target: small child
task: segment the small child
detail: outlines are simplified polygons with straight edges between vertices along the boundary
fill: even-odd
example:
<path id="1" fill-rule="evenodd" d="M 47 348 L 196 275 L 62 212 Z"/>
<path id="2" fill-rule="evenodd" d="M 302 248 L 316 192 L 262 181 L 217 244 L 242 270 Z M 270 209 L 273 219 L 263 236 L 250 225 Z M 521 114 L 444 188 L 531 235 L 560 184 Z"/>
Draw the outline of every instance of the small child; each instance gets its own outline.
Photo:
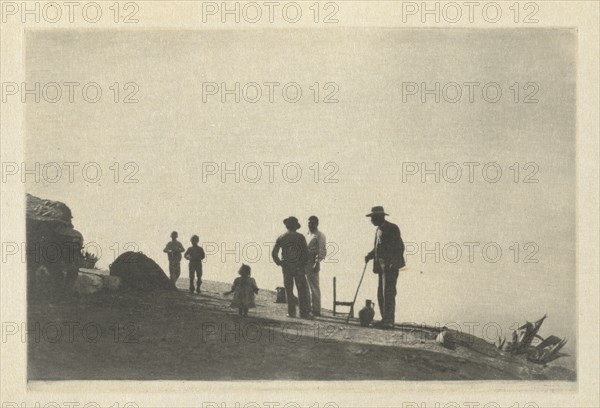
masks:
<path id="1" fill-rule="evenodd" d="M 251 267 L 243 263 L 238 272 L 240 276 L 234 280 L 231 290 L 223 294 L 226 295 L 234 293 L 233 300 L 231 304 L 231 308 L 238 308 L 240 316 L 248 316 L 248 312 L 249 308 L 255 308 L 255 294 L 257 294 L 259 290 L 255 280 L 250 277 L 251 273 Z"/>
<path id="2" fill-rule="evenodd" d="M 202 247 L 198 245 L 199 241 L 199 237 L 196 235 L 192 235 L 191 240 L 192 246 L 188 248 L 184 255 L 185 259 L 189 260 L 189 275 L 190 285 L 189 289 L 190 293 L 194 293 L 194 280 L 196 274 L 197 280 L 196 293 L 200 294 L 200 289 L 202 282 L 202 261 L 205 257 L 205 253 Z"/>

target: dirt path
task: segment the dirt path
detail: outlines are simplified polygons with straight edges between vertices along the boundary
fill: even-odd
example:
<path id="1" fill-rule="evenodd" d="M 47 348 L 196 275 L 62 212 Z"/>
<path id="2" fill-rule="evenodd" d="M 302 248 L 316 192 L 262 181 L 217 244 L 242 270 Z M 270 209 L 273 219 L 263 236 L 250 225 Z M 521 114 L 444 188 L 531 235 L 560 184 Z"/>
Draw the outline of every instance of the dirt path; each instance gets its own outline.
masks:
<path id="1" fill-rule="evenodd" d="M 362 328 L 355 321 L 345 326 L 343 316 L 332 317 L 327 311 L 322 319 L 310 321 L 286 318 L 286 306 L 273 303 L 275 297 L 272 292 L 262 291 L 257 298 L 257 308 L 251 310 L 249 318 L 241 318 L 229 306 L 229 299 L 220 295 L 229 285 L 215 282 L 205 282 L 202 295 L 192 295 L 185 291 L 152 293 L 124 292 L 104 293 L 52 304 L 32 303 L 29 308 L 29 357 L 28 368 L 30 380 L 104 379 L 153 380 L 257 380 L 297 379 L 303 380 L 457 380 L 574 379 L 574 373 L 557 367 L 539 367 L 513 356 L 503 356 L 492 346 L 478 339 L 461 343 L 455 350 L 448 350 L 436 344 L 434 332 L 412 328 L 390 331 Z"/>

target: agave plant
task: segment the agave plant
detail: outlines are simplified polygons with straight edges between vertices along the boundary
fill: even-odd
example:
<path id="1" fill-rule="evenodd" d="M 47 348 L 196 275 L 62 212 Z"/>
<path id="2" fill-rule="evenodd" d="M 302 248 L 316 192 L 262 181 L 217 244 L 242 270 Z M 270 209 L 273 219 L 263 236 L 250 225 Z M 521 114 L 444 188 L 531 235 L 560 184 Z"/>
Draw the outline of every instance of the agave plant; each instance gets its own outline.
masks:
<path id="1" fill-rule="evenodd" d="M 527 360 L 541 364 L 546 364 L 566 354 L 560 353 L 560 351 L 567 342 L 566 338 L 562 339 L 556 336 L 552 335 L 544 339 L 538 333 L 542 324 L 547 316 L 545 315 L 535 323 L 527 322 L 512 333 L 512 342 L 500 337 L 496 344 L 498 349 L 516 354 L 526 354 Z M 542 340 L 536 347 L 532 344 L 535 339 Z"/>
<path id="2" fill-rule="evenodd" d="M 545 339 L 534 349 L 528 354 L 527 359 L 530 361 L 538 363 L 545 364 L 554 360 L 564 355 L 559 352 L 564 346 L 567 342 L 566 338 L 562 339 L 556 336 L 552 335 Z"/>
<path id="3" fill-rule="evenodd" d="M 85 268 L 93 269 L 98 259 L 97 255 L 87 251 L 82 251 L 82 266 Z"/>

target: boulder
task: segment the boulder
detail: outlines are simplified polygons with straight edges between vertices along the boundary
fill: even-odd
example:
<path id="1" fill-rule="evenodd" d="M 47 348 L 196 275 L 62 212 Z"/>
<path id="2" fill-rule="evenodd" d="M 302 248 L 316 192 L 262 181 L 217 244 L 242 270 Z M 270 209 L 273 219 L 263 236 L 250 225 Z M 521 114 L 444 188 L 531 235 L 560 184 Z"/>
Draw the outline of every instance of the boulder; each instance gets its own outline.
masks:
<path id="1" fill-rule="evenodd" d="M 153 260 L 145 255 L 141 252 L 135 252 L 129 251 L 122 254 L 109 266 L 110 276 L 119 277 L 122 284 L 130 288 L 147 291 L 158 289 L 169 290 L 176 290 L 175 286 L 170 280 L 160 266 Z"/>
<path id="2" fill-rule="evenodd" d="M 99 292 L 101 290 L 115 291 L 121 287 L 121 281 L 119 277 L 108 275 L 108 271 L 87 269 L 81 268 L 78 276 L 73 286 L 73 290 L 78 293 L 83 295 L 87 295 Z"/>
<path id="3" fill-rule="evenodd" d="M 77 279 L 78 271 L 81 260 L 81 250 L 83 243 L 83 235 L 73 228 L 71 211 L 68 206 L 61 202 L 43 199 L 27 194 L 26 199 L 26 243 L 28 282 L 28 293 L 59 292 L 66 288 L 71 288 Z M 40 285 L 35 272 L 43 268 L 49 276 L 46 282 Z"/>
<path id="4" fill-rule="evenodd" d="M 115 276 L 106 275 L 102 275 L 103 282 L 104 288 L 113 291 L 111 290 L 116 290 L 120 288 L 121 286 L 121 280 L 119 277 Z"/>
<path id="5" fill-rule="evenodd" d="M 80 294 L 87 295 L 99 292 L 101 290 L 104 288 L 104 283 L 102 277 L 98 275 L 86 273 L 80 273 L 77 278 L 73 286 L 74 291 Z"/>
<path id="6" fill-rule="evenodd" d="M 71 222 L 73 217 L 71 211 L 67 205 L 61 202 L 41 199 L 30 194 L 26 194 L 26 220 L 48 222 L 56 222 L 72 228 L 73 226 Z"/>
<path id="7" fill-rule="evenodd" d="M 436 336 L 436 343 L 437 343 L 446 348 L 452 350 L 456 349 L 456 344 L 454 339 L 451 334 L 450 334 L 446 328 L 443 328 L 441 332 Z"/>

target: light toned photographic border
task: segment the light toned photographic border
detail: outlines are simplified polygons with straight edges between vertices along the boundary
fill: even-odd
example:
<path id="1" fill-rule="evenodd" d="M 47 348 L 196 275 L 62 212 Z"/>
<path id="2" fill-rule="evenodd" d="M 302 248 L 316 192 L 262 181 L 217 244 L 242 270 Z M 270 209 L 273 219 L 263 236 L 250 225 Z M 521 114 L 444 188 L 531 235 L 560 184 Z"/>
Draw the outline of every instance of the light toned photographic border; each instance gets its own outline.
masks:
<path id="1" fill-rule="evenodd" d="M 535 22 L 525 22 L 523 16 L 491 20 L 477 15 L 454 22 L 444 17 L 437 22 L 413 12 L 423 2 L 375 1 L 334 1 L 339 8 L 335 28 L 348 27 L 500 29 L 558 27 L 576 29 L 578 34 L 577 87 L 577 208 L 577 378 L 576 382 L 530 381 L 463 381 L 459 382 L 417 381 L 247 381 L 27 381 L 27 344 L 19 342 L 1 342 L 0 401 L 3 407 L 23 406 L 58 407 L 69 406 L 146 407 L 349 407 L 599 407 L 599 296 L 600 292 L 599 233 L 599 95 L 600 3 L 593 1 L 553 1 L 517 2 L 535 4 L 538 9 Z M 283 19 L 272 22 L 222 22 L 218 19 L 206 19 L 202 9 L 202 1 L 134 1 L 138 10 L 135 23 L 127 24 L 107 18 L 91 23 L 82 18 L 52 22 L 46 20 L 21 22 L 19 14 L 0 23 L 0 81 L 25 82 L 25 35 L 28 30 L 83 29 L 88 30 L 180 30 L 267 29 L 290 28 L 290 22 Z M 25 264 L 9 261 L 0 265 L 0 321 L 27 321 Z M 25 200 L 25 186 L 20 183 L 1 183 L 0 241 L 25 242 Z M 25 104 L 2 103 L 0 108 L 1 162 L 23 162 Z M 293 24 L 293 28 L 322 29 L 325 24 L 303 19 Z M 426 2 L 433 9 L 451 2 Z M 516 2 L 499 1 L 505 11 Z M 100 1 L 104 8 L 113 3 Z"/>

